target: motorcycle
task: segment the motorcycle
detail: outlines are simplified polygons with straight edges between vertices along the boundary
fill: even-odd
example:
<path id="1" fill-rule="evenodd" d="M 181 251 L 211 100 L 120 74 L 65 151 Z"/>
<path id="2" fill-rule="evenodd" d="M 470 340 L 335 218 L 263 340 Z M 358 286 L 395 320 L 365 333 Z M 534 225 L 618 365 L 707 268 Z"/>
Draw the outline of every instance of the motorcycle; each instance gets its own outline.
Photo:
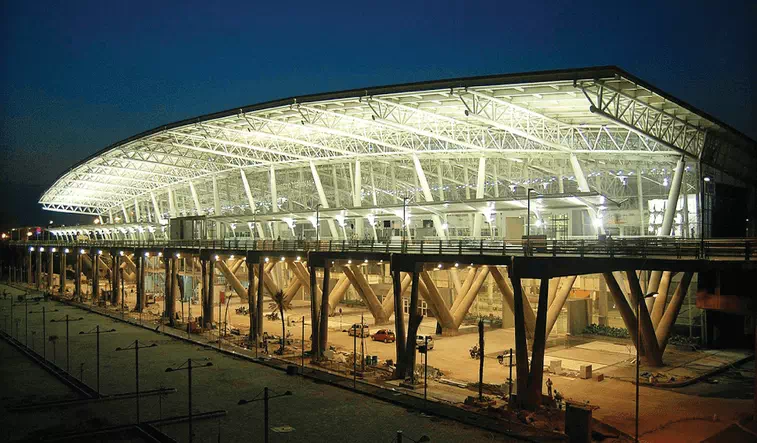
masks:
<path id="1" fill-rule="evenodd" d="M 469 349 L 470 357 L 472 359 L 479 359 L 480 357 L 480 351 L 478 347 L 478 345 L 475 345 Z"/>
<path id="2" fill-rule="evenodd" d="M 249 315 L 249 310 L 247 306 L 240 306 L 242 307 L 236 308 L 236 313 L 242 315 Z"/>
<path id="3" fill-rule="evenodd" d="M 269 314 L 265 315 L 268 320 L 277 320 L 279 319 L 279 315 L 278 312 L 274 311 Z"/>

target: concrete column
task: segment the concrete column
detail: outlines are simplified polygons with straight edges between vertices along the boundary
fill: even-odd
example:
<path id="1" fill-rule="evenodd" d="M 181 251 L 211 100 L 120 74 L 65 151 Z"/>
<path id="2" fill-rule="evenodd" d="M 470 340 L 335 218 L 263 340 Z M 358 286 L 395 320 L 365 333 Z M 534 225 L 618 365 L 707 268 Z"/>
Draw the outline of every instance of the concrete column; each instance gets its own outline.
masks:
<path id="1" fill-rule="evenodd" d="M 686 272 L 683 276 L 670 302 L 670 303 L 656 329 L 656 339 L 662 355 L 666 347 L 674 325 L 686 296 L 690 284 L 693 277 L 693 272 Z"/>
<path id="2" fill-rule="evenodd" d="M 320 332 L 319 323 L 320 323 L 319 308 L 319 301 L 317 298 L 317 294 L 314 288 L 316 288 L 316 268 L 309 259 L 310 277 L 310 289 L 311 321 L 311 354 L 312 358 L 317 359 L 320 355 L 319 348 L 320 342 L 318 337 Z M 262 275 L 262 271 L 261 273 L 258 275 Z"/>
<path id="3" fill-rule="evenodd" d="M 225 277 L 227 281 L 232 287 L 239 297 L 243 300 L 247 297 L 247 293 L 245 289 L 239 280 L 229 268 L 223 260 L 218 260 L 217 263 L 221 271 Z"/>
<path id="4" fill-rule="evenodd" d="M 250 344 L 257 344 L 257 331 L 256 318 L 257 320 L 256 309 L 257 306 L 255 296 L 255 287 L 254 283 L 255 279 L 254 274 L 254 266 L 252 263 L 248 263 L 247 267 L 248 275 L 248 309 L 249 325 L 250 331 L 249 336 Z M 203 276 L 203 280 L 205 280 L 205 276 Z"/>
<path id="5" fill-rule="evenodd" d="M 635 315 L 633 310 L 626 299 L 613 273 L 609 272 L 603 274 L 604 279 L 618 309 L 635 347 L 636 345 L 638 348 L 637 339 L 637 324 Z"/>
<path id="6" fill-rule="evenodd" d="M 508 269 L 508 273 L 513 287 L 514 299 L 515 327 L 516 378 L 517 404 L 518 408 L 524 405 L 524 399 L 527 395 L 528 386 L 529 366 L 525 323 L 523 299 L 523 292 L 520 278 L 517 273 L 513 263 Z"/>
<path id="7" fill-rule="evenodd" d="M 319 201 L 324 209 L 328 209 L 329 207 L 328 201 L 324 190 L 318 173 L 315 165 L 311 160 L 310 165 L 311 171 L 314 181 L 315 186 L 319 196 Z M 338 232 L 334 223 L 333 219 L 327 219 L 327 224 L 329 227 L 330 232 L 333 239 L 338 239 Z"/>
<path id="8" fill-rule="evenodd" d="M 36 275 L 35 278 L 36 288 L 40 290 L 42 289 L 42 252 L 38 247 L 37 254 L 35 271 Z"/>
<path id="9" fill-rule="evenodd" d="M 141 251 L 135 252 L 136 258 L 136 282 L 137 280 L 136 309 L 137 312 L 143 312 L 146 306 L 145 283 L 147 259 Z"/>
<path id="10" fill-rule="evenodd" d="M 60 253 L 59 274 L 59 293 L 62 297 L 65 293 L 66 279 L 66 263 L 67 255 L 64 248 Z"/>
<path id="11" fill-rule="evenodd" d="M 426 202 L 433 202 L 434 200 L 425 173 L 422 168 L 420 161 L 417 155 L 413 154 L 413 160 L 416 172 L 416 177 L 423 192 L 424 198 Z M 446 234 L 442 226 L 441 218 L 437 214 L 432 214 L 432 218 L 437 235 L 441 239 L 446 239 Z"/>
<path id="12" fill-rule="evenodd" d="M 54 253 L 51 248 L 48 252 L 47 263 L 48 267 L 47 272 L 47 291 L 52 292 L 53 283 L 54 263 Z"/>
<path id="13" fill-rule="evenodd" d="M 320 317 L 319 325 L 320 329 L 319 338 L 319 350 L 322 356 L 324 351 L 328 349 L 328 318 L 329 310 L 328 299 L 330 279 L 330 264 L 325 262 L 323 273 L 323 279 L 321 300 Z"/>
<path id="14" fill-rule="evenodd" d="M 608 309 L 608 301 L 607 286 L 605 281 L 601 276 L 598 279 L 599 288 L 598 295 L 598 324 L 601 326 L 609 326 Z"/>
<path id="15" fill-rule="evenodd" d="M 394 295 L 393 300 L 395 322 L 396 342 L 395 340 L 397 373 L 394 375 L 397 377 L 403 378 L 405 374 L 400 372 L 400 363 L 404 361 L 404 352 L 406 339 L 405 334 L 404 317 L 402 307 L 402 299 L 401 272 L 392 266 L 392 282 Z"/>
<path id="16" fill-rule="evenodd" d="M 496 266 L 490 267 L 490 271 L 494 280 L 503 296 L 503 300 L 505 301 L 512 312 L 516 312 L 514 297 L 515 298 L 514 291 L 507 283 L 500 271 Z M 535 316 L 526 296 L 521 289 L 521 303 L 522 307 L 520 312 L 523 313 L 527 338 L 533 337 L 535 326 Z"/>
<path id="17" fill-rule="evenodd" d="M 175 258 L 171 256 L 164 257 L 166 269 L 166 291 L 164 305 L 165 303 L 165 314 L 168 320 L 168 324 L 172 327 L 175 326 L 175 304 L 176 278 L 177 264 Z"/>
<path id="18" fill-rule="evenodd" d="M 545 278 L 540 283 L 539 298 L 536 317 L 536 324 L 532 352 L 532 359 L 528 381 L 528 392 L 524 397 L 522 405 L 527 409 L 532 410 L 538 409 L 541 405 L 543 374 L 544 356 L 546 344 L 546 338 L 548 334 L 547 325 L 547 319 L 549 283 L 549 279 Z"/>
<path id="19" fill-rule="evenodd" d="M 99 280 L 100 266 L 101 260 L 97 257 L 93 262 L 93 266 L 91 283 L 92 291 L 92 298 L 93 302 L 99 302 L 100 297 Z"/>
<path id="20" fill-rule="evenodd" d="M 423 316 L 418 313 L 418 299 L 420 270 L 417 264 L 412 275 L 409 311 L 408 332 L 405 347 L 404 376 L 409 376 L 414 382 L 414 373 L 416 354 L 416 340 L 418 328 L 422 320 Z"/>
<path id="21" fill-rule="evenodd" d="M 470 308 L 478 293 L 479 289 L 480 289 L 489 273 L 489 266 L 482 266 L 479 271 L 473 283 L 463 299 L 453 313 L 454 322 L 458 328 L 462 323 L 466 314 Z"/>
<path id="22" fill-rule="evenodd" d="M 32 259 L 33 251 L 29 251 L 27 257 L 27 261 L 26 270 L 27 272 L 26 281 L 28 285 L 32 285 L 33 283 L 33 272 Z"/>
<path id="23" fill-rule="evenodd" d="M 426 287 L 428 295 L 427 301 L 431 305 L 435 307 L 437 318 L 442 327 L 453 331 L 457 329 L 452 316 L 447 305 L 441 295 L 436 285 L 427 271 L 423 271 L 421 274 L 421 278 Z"/>
<path id="24" fill-rule="evenodd" d="M 387 320 L 384 315 L 384 312 L 373 290 L 365 279 L 359 268 L 346 266 L 343 266 L 342 270 L 345 275 L 350 281 L 358 293 L 365 303 L 375 320 L 376 324 L 384 324 Z"/>
<path id="25" fill-rule="evenodd" d="M 659 285 L 657 289 L 658 295 L 655 299 L 651 315 L 653 325 L 656 329 L 665 311 L 669 287 L 673 273 L 670 271 L 664 271 L 662 274 Z"/>
<path id="26" fill-rule="evenodd" d="M 260 260 L 257 267 L 258 271 L 258 278 L 257 295 L 256 300 L 257 306 L 255 314 L 256 314 L 256 325 L 257 333 L 258 337 L 262 336 L 263 332 L 263 312 L 264 308 L 263 303 L 263 298 L 264 280 L 262 277 L 264 274 L 264 262 Z M 253 265 L 253 272 L 255 268 Z"/>
<path id="27" fill-rule="evenodd" d="M 209 324 L 208 320 L 209 316 L 209 311 L 213 310 L 208 304 L 208 277 L 207 272 L 208 264 L 208 260 L 200 258 L 201 280 L 201 290 L 202 322 L 202 326 L 207 329 L 209 329 Z"/>
<path id="28" fill-rule="evenodd" d="M 644 296 L 640 286 L 638 278 L 634 270 L 628 270 L 626 273 L 628 277 L 632 296 L 634 302 L 638 308 L 637 315 L 640 321 L 642 341 L 646 352 L 647 362 L 650 366 L 662 366 L 662 356 L 659 348 L 650 316 L 645 303 L 639 303 L 638 300 Z"/>
<path id="29" fill-rule="evenodd" d="M 547 316 L 547 325 L 546 329 L 548 337 L 551 332 L 564 305 L 569 295 L 573 285 L 577 277 L 575 276 L 570 276 L 562 279 L 562 285 L 558 290 L 553 304 L 549 308 Z"/>
<path id="30" fill-rule="evenodd" d="M 486 157 L 480 157 L 477 177 L 476 192 L 476 199 L 480 200 L 484 198 L 485 184 L 485 173 Z M 475 215 L 472 236 L 473 238 L 481 237 L 481 231 L 483 215 L 479 210 Z"/>
<path id="31" fill-rule="evenodd" d="M 74 297 L 78 298 L 81 302 L 81 270 L 82 254 L 77 252 L 75 255 L 76 259 L 75 260 L 75 268 L 74 289 Z"/>

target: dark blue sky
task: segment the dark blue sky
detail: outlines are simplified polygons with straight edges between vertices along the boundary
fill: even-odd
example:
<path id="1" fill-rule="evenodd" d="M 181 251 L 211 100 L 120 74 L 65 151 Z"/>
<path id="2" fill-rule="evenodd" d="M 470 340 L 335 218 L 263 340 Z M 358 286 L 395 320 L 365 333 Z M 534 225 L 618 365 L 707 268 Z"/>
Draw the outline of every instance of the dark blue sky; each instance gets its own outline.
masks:
<path id="1" fill-rule="evenodd" d="M 59 174 L 76 162 L 114 142 L 159 125 L 189 117 L 281 97 L 359 87 L 464 76 L 615 64 L 757 139 L 756 85 L 757 75 L 757 1 L 741 1 L 569 2 L 562 6 L 553 1 L 404 2 L 217 2 L 198 1 L 106 2 L 3 2 L 1 13 L 2 55 L 0 67 L 0 181 L 5 202 L 0 208 L 0 227 L 46 222 L 73 223 L 71 218 L 38 210 L 37 199 Z"/>

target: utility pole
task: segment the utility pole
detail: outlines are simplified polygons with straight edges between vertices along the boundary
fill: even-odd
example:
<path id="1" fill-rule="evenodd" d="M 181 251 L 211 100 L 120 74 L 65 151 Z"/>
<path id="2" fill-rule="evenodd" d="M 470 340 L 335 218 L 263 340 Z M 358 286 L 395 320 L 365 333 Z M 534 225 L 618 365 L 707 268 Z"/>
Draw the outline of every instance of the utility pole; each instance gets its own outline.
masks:
<path id="1" fill-rule="evenodd" d="M 207 367 L 213 366 L 213 362 L 208 362 L 204 365 L 200 366 L 195 366 L 193 367 L 191 358 L 186 361 L 186 367 L 183 363 L 180 367 L 172 368 L 173 367 L 166 368 L 165 372 L 174 372 L 184 370 L 188 370 L 188 416 L 189 438 L 190 443 L 193 441 L 193 431 L 192 408 L 192 370 Z"/>
<path id="2" fill-rule="evenodd" d="M 70 348 L 69 327 L 69 323 L 73 321 L 78 321 L 83 320 L 83 317 L 79 317 L 78 319 L 70 319 L 68 314 L 64 319 L 52 319 L 51 322 L 52 323 L 65 321 L 66 325 L 66 372 L 70 373 Z"/>
<path id="3" fill-rule="evenodd" d="M 293 395 L 291 391 L 287 391 L 282 394 L 278 394 L 271 396 L 269 394 L 269 388 L 264 386 L 263 395 L 260 399 L 260 393 L 250 400 L 242 399 L 238 401 L 237 405 L 244 405 L 262 400 L 264 403 L 264 442 L 267 443 L 269 442 L 269 401 L 276 398 Z"/>
<path id="4" fill-rule="evenodd" d="M 135 340 L 134 345 L 124 348 L 119 347 L 114 350 L 117 351 L 122 351 L 135 350 L 135 375 L 136 397 L 136 408 L 137 424 L 141 423 L 140 416 L 140 401 L 139 378 L 139 350 L 140 348 L 139 340 Z M 158 346 L 157 344 L 153 343 L 149 345 L 141 347 L 142 349 L 147 348 L 153 348 Z"/>
<path id="5" fill-rule="evenodd" d="M 117 331 L 113 328 L 109 330 L 101 331 L 99 325 L 96 325 L 95 329 L 86 332 L 81 330 L 78 334 L 83 335 L 96 334 L 96 391 L 99 398 L 100 394 L 100 334 L 113 332 Z"/>

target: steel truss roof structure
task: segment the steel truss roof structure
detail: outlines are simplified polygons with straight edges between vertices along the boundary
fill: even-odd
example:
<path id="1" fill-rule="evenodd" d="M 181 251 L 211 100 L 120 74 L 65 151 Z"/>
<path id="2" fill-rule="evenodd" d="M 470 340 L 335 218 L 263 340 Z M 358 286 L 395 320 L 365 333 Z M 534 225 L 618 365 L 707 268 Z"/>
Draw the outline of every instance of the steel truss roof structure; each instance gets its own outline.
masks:
<path id="1" fill-rule="evenodd" d="M 490 199 L 520 199 L 530 186 L 545 194 L 596 193 L 621 202 L 637 197 L 634 179 L 643 182 L 645 196 L 665 197 L 668 178 L 682 155 L 694 168 L 700 162 L 746 182 L 755 182 L 751 172 L 757 169 L 756 143 L 713 118 L 669 96 L 616 67 L 603 67 L 438 81 L 297 97 L 221 112 L 156 128 L 115 144 L 70 168 L 39 199 L 46 210 L 99 215 L 153 223 L 182 215 L 205 215 L 229 221 L 257 214 L 282 219 L 288 214 L 306 213 L 320 204 L 323 209 L 353 208 L 353 213 L 364 217 L 367 208 L 395 207 L 407 197 L 416 204 L 462 201 L 474 202 Z M 687 166 L 684 187 L 698 189 L 695 175 Z"/>

